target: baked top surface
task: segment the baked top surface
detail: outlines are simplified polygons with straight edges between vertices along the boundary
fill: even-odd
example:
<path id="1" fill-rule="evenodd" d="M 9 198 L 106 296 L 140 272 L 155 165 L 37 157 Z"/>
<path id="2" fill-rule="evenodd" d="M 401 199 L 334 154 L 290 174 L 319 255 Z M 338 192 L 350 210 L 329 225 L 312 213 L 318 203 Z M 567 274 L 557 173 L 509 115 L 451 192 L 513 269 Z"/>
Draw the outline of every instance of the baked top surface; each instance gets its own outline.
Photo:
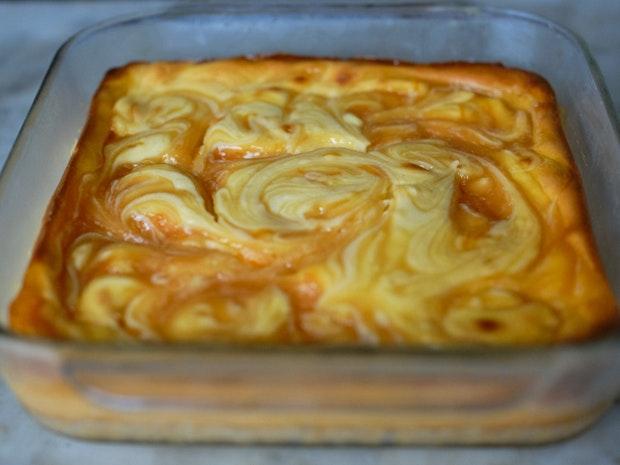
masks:
<path id="1" fill-rule="evenodd" d="M 132 64 L 108 73 L 94 98 L 90 116 L 61 186 L 55 195 L 21 289 L 11 307 L 10 325 L 18 333 L 61 338 L 102 340 L 132 338 L 142 339 L 298 343 L 422 344 L 532 344 L 588 338 L 614 323 L 618 314 L 595 251 L 581 193 L 579 178 L 562 135 L 552 91 L 542 79 L 519 70 L 480 64 L 409 65 L 359 60 L 348 61 L 276 57 L 191 63 L 171 62 Z"/>

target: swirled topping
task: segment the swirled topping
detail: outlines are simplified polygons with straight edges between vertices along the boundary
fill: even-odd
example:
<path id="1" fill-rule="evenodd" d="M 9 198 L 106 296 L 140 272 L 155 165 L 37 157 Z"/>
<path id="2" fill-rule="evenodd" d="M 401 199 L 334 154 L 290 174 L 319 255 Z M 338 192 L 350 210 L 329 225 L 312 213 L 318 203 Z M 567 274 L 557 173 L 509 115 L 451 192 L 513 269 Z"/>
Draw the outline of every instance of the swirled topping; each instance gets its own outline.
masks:
<path id="1" fill-rule="evenodd" d="M 265 58 L 192 63 L 134 64 L 108 75 L 95 98 L 90 121 L 81 140 L 11 312 L 11 327 L 20 332 L 63 338 L 111 340 L 129 338 L 172 341 L 240 341 L 296 343 L 423 344 L 540 344 L 589 337 L 616 319 L 615 304 L 596 256 L 581 199 L 578 177 L 562 137 L 551 91 L 541 80 L 523 72 L 490 65 L 397 65 L 378 62 Z"/>
<path id="2" fill-rule="evenodd" d="M 351 113 L 341 113 L 333 109 L 334 104 L 333 99 L 326 99 L 316 96 L 308 96 L 300 95 L 293 97 L 282 91 L 271 91 L 266 98 L 265 93 L 257 90 L 255 100 L 234 105 L 229 110 L 225 116 L 207 130 L 200 156 L 197 160 L 198 167 L 204 167 L 205 158 L 251 158 L 277 155 L 283 153 L 296 154 L 326 147 L 341 147 L 364 151 L 369 143 L 360 130 L 363 121 Z"/>
<path id="3" fill-rule="evenodd" d="M 226 176 L 222 186 L 214 195 L 214 210 L 221 219 L 233 227 L 256 234 L 269 233 L 282 236 L 294 233 L 309 232 L 316 233 L 320 231 L 329 232 L 343 227 L 345 223 L 358 213 L 368 217 L 368 212 L 387 204 L 390 186 L 389 174 L 383 171 L 389 167 L 381 165 L 382 156 L 369 158 L 366 154 L 345 149 L 324 149 L 301 154 L 296 157 L 283 157 L 263 162 L 238 164 Z"/>

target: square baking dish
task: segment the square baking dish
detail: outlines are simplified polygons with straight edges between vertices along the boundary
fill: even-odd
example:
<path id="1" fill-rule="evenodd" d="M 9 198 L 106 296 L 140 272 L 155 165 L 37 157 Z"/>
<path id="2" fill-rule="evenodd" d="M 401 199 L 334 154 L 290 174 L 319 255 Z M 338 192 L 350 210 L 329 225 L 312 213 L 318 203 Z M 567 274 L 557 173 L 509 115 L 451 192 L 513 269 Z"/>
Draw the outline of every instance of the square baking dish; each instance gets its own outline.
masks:
<path id="1" fill-rule="evenodd" d="M 198 60 L 253 54 L 285 54 L 334 57 L 373 57 L 421 62 L 473 61 L 498 62 L 538 73 L 551 83 L 561 106 L 564 130 L 583 181 L 595 237 L 609 279 L 617 296 L 620 289 L 620 248 L 614 246 L 620 230 L 620 190 L 616 187 L 620 164 L 620 143 L 600 75 L 581 41 L 561 27 L 539 17 L 513 11 L 469 6 L 426 6 L 407 4 L 388 6 L 299 4 L 288 6 L 203 6 L 171 9 L 148 16 L 123 19 L 89 28 L 73 37 L 58 51 L 0 177 L 0 215 L 2 227 L 0 282 L 0 370 L 27 410 L 48 427 L 70 435 L 95 439 L 134 440 L 390 444 L 395 443 L 539 443 L 567 437 L 592 424 L 620 393 L 620 333 L 617 328 L 598 340 L 549 347 L 441 350 L 428 348 L 274 347 L 145 344 L 93 344 L 24 338 L 7 330 L 7 309 L 20 284 L 49 201 L 60 180 L 84 124 L 92 96 L 106 71 L 133 61 L 193 59 Z"/>

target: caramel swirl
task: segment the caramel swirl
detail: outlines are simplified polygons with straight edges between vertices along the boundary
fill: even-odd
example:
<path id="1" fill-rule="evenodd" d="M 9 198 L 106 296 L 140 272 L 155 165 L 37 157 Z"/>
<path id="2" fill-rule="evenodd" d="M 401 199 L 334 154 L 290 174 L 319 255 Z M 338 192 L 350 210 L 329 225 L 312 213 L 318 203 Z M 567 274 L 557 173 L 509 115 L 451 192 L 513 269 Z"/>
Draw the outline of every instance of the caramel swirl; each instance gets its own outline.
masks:
<path id="1" fill-rule="evenodd" d="M 240 341 L 305 343 L 422 344 L 522 344 L 545 343 L 589 337 L 616 318 L 614 301 L 596 256 L 581 199 L 577 174 L 561 135 L 552 95 L 546 84 L 524 72 L 486 65 L 394 65 L 371 62 L 266 58 L 192 63 L 134 64 L 108 75 L 94 100 L 90 123 L 83 135 L 11 313 L 11 325 L 17 331 L 63 338 Z"/>

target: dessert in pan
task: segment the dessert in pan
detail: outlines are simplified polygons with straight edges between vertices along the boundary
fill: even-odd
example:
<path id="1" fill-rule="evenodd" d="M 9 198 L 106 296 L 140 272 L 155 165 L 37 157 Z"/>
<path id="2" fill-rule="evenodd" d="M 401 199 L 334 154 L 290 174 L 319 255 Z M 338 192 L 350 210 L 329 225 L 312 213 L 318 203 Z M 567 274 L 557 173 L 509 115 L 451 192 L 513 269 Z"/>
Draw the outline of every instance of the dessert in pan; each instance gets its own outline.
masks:
<path id="1" fill-rule="evenodd" d="M 615 303 L 595 251 L 577 173 L 561 131 L 553 92 L 541 78 L 526 72 L 495 65 L 461 63 L 426 65 L 358 60 L 327 60 L 276 56 L 212 61 L 135 63 L 109 72 L 95 95 L 87 124 L 64 178 L 53 199 L 23 285 L 11 307 L 10 326 L 18 333 L 64 339 L 196 341 L 383 345 L 538 344 L 590 338 L 613 324 L 617 317 Z"/>

